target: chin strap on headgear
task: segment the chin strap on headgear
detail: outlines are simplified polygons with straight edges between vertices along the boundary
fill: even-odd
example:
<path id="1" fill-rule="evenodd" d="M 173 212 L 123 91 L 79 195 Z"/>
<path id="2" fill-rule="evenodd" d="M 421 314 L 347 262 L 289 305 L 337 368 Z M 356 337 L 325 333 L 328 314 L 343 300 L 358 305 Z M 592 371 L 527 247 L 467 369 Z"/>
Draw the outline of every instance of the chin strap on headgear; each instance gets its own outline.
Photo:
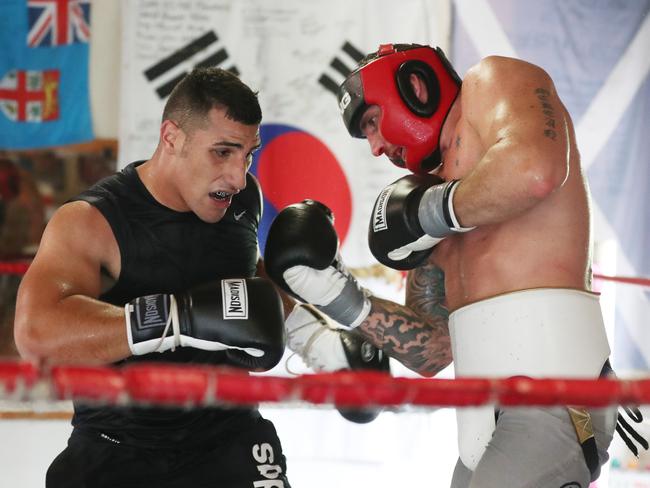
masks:
<path id="1" fill-rule="evenodd" d="M 350 74 L 338 89 L 338 101 L 343 120 L 351 136 L 359 138 L 365 137 L 360 128 L 360 120 L 367 107 L 374 105 L 380 106 L 382 114 L 379 124 L 379 130 L 387 142 L 405 148 L 404 158 L 406 167 L 414 173 L 428 173 L 441 164 L 439 141 L 442 126 L 460 90 L 461 80 L 440 48 L 410 44 L 380 45 L 377 52 L 364 58 L 359 67 Z M 426 102 L 421 102 L 415 94 L 410 81 L 411 74 L 417 75 L 426 86 L 428 97 Z"/>

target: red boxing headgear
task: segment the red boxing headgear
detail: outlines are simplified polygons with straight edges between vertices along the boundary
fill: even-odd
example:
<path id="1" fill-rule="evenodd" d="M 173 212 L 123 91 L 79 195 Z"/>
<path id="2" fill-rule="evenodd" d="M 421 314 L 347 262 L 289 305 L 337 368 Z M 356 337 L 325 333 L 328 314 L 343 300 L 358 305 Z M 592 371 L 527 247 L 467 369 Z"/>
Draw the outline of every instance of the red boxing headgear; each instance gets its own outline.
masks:
<path id="1" fill-rule="evenodd" d="M 461 80 L 440 48 L 411 44 L 391 45 L 381 45 L 378 51 L 361 62 L 360 66 L 348 76 L 338 90 L 338 101 L 344 122 L 351 137 L 364 138 L 360 128 L 360 119 L 368 106 L 377 105 L 383 110 L 379 128 L 384 138 L 391 144 L 404 147 L 406 167 L 414 173 L 426 173 L 436 168 L 441 162 L 439 147 L 439 139 L 443 123 L 460 90 Z M 410 82 L 410 74 L 417 74 L 425 84 L 428 94 L 428 101 L 424 104 L 416 97 Z"/>

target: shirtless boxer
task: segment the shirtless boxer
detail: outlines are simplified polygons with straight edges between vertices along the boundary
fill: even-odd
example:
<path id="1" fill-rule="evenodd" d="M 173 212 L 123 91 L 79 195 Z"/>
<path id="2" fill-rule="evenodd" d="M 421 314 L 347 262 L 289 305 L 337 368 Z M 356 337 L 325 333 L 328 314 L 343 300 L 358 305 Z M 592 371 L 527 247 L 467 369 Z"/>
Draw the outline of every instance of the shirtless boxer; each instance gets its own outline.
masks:
<path id="1" fill-rule="evenodd" d="M 378 261 L 398 269 L 409 269 L 405 306 L 381 300 L 360 289 L 331 248 L 313 246 L 301 250 L 298 258 L 267 262 L 270 276 L 291 293 L 369 339 L 372 343 L 420 374 L 431 377 L 454 360 L 456 376 L 506 377 L 510 376 L 596 378 L 609 372 L 609 349 L 597 296 L 590 291 L 591 238 L 588 188 L 582 171 L 572 122 L 548 75 L 541 68 L 520 60 L 491 55 L 470 69 L 462 82 L 440 50 L 418 45 L 385 45 L 364 59 L 339 88 L 339 106 L 350 135 L 367 139 L 374 156 L 387 155 L 392 162 L 417 174 L 402 177 L 379 193 L 369 230 L 369 245 Z M 452 488 L 586 487 L 597 478 L 616 425 L 616 411 L 557 408 L 500 409 L 495 427 L 495 411 L 489 407 L 458 410 L 459 458 L 452 481 Z M 300 219 L 301 225 L 327 227 L 313 204 Z M 328 354 L 310 347 L 304 354 Z"/>

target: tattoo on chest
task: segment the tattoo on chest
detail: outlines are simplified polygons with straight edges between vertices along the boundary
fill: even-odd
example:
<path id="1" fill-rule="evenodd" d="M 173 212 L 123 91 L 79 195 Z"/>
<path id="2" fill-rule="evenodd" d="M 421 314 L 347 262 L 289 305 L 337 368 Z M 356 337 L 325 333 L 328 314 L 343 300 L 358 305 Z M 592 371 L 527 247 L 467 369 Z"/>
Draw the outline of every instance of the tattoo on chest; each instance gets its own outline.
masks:
<path id="1" fill-rule="evenodd" d="M 457 152 L 460 148 L 461 144 L 461 137 L 458 135 L 457 134 L 455 141 L 455 146 Z M 459 158 L 456 158 L 454 162 L 455 167 L 458 167 L 459 165 Z"/>
<path id="2" fill-rule="evenodd" d="M 534 90 L 537 97 L 540 102 L 543 114 L 545 118 L 545 123 L 544 136 L 549 138 L 555 140 L 557 136 L 556 130 L 556 115 L 553 106 L 550 102 L 550 92 L 543 88 L 538 88 Z"/>
<path id="3" fill-rule="evenodd" d="M 445 304 L 444 272 L 440 268 L 430 265 L 418 268 L 409 273 L 407 284 L 407 295 L 406 304 L 413 310 L 422 315 L 429 316 L 439 316 L 448 319 L 448 311 Z"/>

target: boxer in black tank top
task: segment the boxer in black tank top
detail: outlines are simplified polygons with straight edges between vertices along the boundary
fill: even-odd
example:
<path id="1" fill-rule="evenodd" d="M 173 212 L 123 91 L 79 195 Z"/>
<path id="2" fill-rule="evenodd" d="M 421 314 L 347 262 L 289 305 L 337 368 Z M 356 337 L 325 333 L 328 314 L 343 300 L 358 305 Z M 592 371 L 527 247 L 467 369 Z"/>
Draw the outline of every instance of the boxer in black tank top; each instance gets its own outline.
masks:
<path id="1" fill-rule="evenodd" d="M 108 221 L 115 234 L 122 258 L 122 272 L 112 286 L 100 296 L 101 300 L 120 306 L 137 297 L 149 294 L 168 292 L 174 293 L 211 280 L 215 277 L 251 277 L 256 273 L 257 255 L 257 230 L 260 214 L 259 188 L 253 176 L 249 174 L 246 189 L 235 197 L 225 217 L 216 224 L 207 224 L 199 219 L 191 212 L 175 212 L 157 203 L 139 179 L 133 163 L 114 176 L 108 178 L 78 196 L 73 200 L 83 200 L 96 207 Z M 252 409 L 214 408 L 199 410 L 159 408 L 152 417 L 152 409 L 131 407 L 101 408 L 76 404 L 73 425 L 80 431 L 106 432 L 110 437 L 149 447 L 167 446 L 170 441 L 180 445 L 201 443 L 203 436 L 211 437 L 225 425 L 236 423 L 248 424 L 258 416 Z M 180 348 L 173 352 L 169 351 L 125 358 L 120 364 L 147 361 L 212 364 L 224 364 L 224 351 L 205 351 L 193 348 Z M 245 212 L 238 222 L 233 216 Z M 187 252 L 188 249 L 196 249 L 199 242 L 201 247 L 195 252 Z"/>
<path id="2" fill-rule="evenodd" d="M 101 181 L 62 206 L 53 217 L 16 303 L 25 319 L 16 325 L 16 340 L 22 356 L 49 361 L 123 365 L 142 361 L 236 366 L 254 370 L 268 370 L 278 362 L 284 349 L 281 299 L 268 280 L 253 277 L 264 272 L 259 256 L 257 235 L 262 206 L 261 189 L 249 170 L 252 152 L 260 145 L 258 132 L 261 116 L 255 95 L 233 75 L 217 68 L 196 69 L 176 87 L 164 111 L 159 145 L 151 159 L 130 164 L 120 172 Z M 46 487 L 200 487 L 289 487 L 282 447 L 272 424 L 253 407 L 217 407 L 193 409 L 95 405 L 74 402 L 73 431 L 66 449 L 54 460 L 47 473 Z M 182 301 L 181 297 L 198 297 L 207 286 L 217 289 L 225 278 L 240 278 L 248 284 L 251 321 L 244 326 L 251 332 L 250 343 L 240 343 L 228 332 L 231 325 L 222 317 L 207 318 L 200 298 Z M 178 302 L 179 314 L 190 318 L 191 328 L 181 330 L 180 339 L 165 331 L 151 342 L 137 324 L 139 298 L 152 295 Z M 239 351 L 250 346 L 264 351 L 261 361 Z M 255 309 L 263 309 L 264 320 L 255 321 Z M 63 262 L 70 253 L 77 258 Z"/>

